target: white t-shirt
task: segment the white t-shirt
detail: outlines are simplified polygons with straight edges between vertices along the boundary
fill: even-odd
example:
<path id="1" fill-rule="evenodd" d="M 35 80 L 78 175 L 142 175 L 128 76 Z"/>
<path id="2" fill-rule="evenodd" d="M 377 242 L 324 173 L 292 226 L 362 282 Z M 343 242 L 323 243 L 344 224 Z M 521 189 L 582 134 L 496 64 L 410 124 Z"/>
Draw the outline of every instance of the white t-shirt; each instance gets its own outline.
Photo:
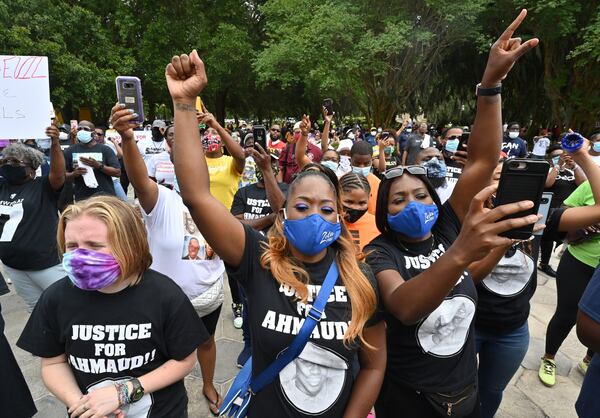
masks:
<path id="1" fill-rule="evenodd" d="M 151 268 L 173 279 L 182 289 L 187 296 L 191 300 L 205 292 L 218 280 L 222 280 L 225 267 L 223 262 L 206 243 L 192 219 L 179 194 L 175 191 L 159 185 L 157 202 L 152 211 L 147 215 L 142 207 L 142 212 L 148 234 L 148 240 L 153 260 Z"/>
<path id="2" fill-rule="evenodd" d="M 175 174 L 174 170 L 174 166 L 170 158 L 170 154 L 165 151 L 158 154 L 151 156 L 150 160 L 148 164 L 148 172 L 149 176 L 155 178 L 159 184 L 165 184 L 173 187 Z"/>
<path id="3" fill-rule="evenodd" d="M 533 155 L 540 156 L 545 156 L 547 148 L 548 148 L 550 144 L 550 140 L 546 137 L 542 137 L 537 140 L 538 141 L 534 143 L 533 152 L 532 150 Z"/>
<path id="4" fill-rule="evenodd" d="M 143 158 L 149 172 L 149 167 L 150 161 L 153 156 L 162 152 L 166 151 L 166 139 L 160 142 L 156 142 L 151 139 L 143 139 L 138 142 L 137 145 L 139 151 Z"/>

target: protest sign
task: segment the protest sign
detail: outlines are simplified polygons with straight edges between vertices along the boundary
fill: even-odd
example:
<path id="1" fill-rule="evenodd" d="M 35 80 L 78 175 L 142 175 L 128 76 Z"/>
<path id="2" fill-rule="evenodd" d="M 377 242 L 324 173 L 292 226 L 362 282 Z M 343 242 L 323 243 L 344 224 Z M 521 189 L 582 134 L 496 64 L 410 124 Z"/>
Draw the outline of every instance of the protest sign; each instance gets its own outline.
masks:
<path id="1" fill-rule="evenodd" d="M 34 56 L 14 56 L 0 55 L 0 137 L 16 139 L 45 138 L 45 129 L 50 123 L 50 98 L 48 68 L 48 57 Z"/>
<path id="2" fill-rule="evenodd" d="M 136 142 L 138 142 L 142 140 L 151 140 L 152 138 L 152 132 L 150 131 L 140 130 L 142 131 L 134 131 L 134 137 Z"/>

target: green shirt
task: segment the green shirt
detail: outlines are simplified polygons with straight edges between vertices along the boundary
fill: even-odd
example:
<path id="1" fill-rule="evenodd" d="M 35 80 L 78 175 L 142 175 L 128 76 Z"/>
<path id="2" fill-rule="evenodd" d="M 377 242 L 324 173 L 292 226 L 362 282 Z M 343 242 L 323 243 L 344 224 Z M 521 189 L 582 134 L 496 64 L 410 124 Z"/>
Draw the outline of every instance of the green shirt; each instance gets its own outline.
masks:
<path id="1" fill-rule="evenodd" d="M 600 234 L 597 234 L 581 243 L 568 246 L 568 250 L 576 259 L 593 268 L 596 268 L 600 261 Z M 591 206 L 595 204 L 590 184 L 587 180 L 579 186 L 564 202 L 564 205 L 571 207 Z"/>

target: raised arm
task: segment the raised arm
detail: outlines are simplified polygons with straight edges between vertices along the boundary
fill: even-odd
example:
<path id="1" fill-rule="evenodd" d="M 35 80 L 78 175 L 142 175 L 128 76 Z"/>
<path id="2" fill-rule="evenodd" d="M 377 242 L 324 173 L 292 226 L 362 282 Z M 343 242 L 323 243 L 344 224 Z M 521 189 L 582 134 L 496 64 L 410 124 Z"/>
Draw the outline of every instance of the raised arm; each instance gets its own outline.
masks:
<path id="1" fill-rule="evenodd" d="M 300 123 L 301 135 L 296 144 L 295 149 L 295 158 L 300 170 L 306 165 L 312 162 L 306 155 L 306 151 L 308 144 L 308 134 L 311 125 L 309 117 L 307 115 L 303 115 L 303 119 Z"/>
<path id="2" fill-rule="evenodd" d="M 111 119 L 113 126 L 121 136 L 122 140 L 122 146 L 120 147 L 122 151 L 124 167 L 128 177 L 137 195 L 140 204 L 146 213 L 150 213 L 154 208 L 158 199 L 158 187 L 156 183 L 149 178 L 146 166 L 142 157 L 138 149 L 134 138 L 133 127 L 131 121 L 137 117 L 128 109 L 126 109 L 124 104 L 116 104 L 112 109 Z"/>
<path id="3" fill-rule="evenodd" d="M 257 144 L 258 150 L 252 148 L 250 151 L 257 165 L 261 170 L 263 174 L 263 180 L 268 201 L 273 213 L 277 212 L 282 208 L 285 201 L 285 196 L 279 187 L 277 180 L 272 170 L 270 155 L 264 150 L 260 144 Z"/>
<path id="4" fill-rule="evenodd" d="M 217 131 L 225 147 L 229 152 L 229 153 L 234 159 L 236 169 L 238 173 L 243 173 L 245 164 L 245 155 L 244 150 L 241 145 L 235 142 L 227 130 L 221 126 L 211 113 L 209 113 L 203 105 L 204 113 L 200 113 L 199 118 L 209 127 Z"/>
<path id="5" fill-rule="evenodd" d="M 477 101 L 477 110 L 468 148 L 469 157 L 456 186 L 449 200 L 452 207 L 459 219 L 463 221 L 473 197 L 481 190 L 489 184 L 494 170 L 497 165 L 502 141 L 502 124 L 501 101 L 500 95 L 492 96 L 478 96 Z M 481 83 L 481 88 L 492 88 L 500 85 L 519 57 L 534 47 L 539 43 L 538 39 L 534 38 L 522 44 L 520 38 L 511 38 L 527 14 L 526 10 L 522 10 L 518 16 L 491 47 L 487 65 Z"/>
<path id="6" fill-rule="evenodd" d="M 51 188 L 55 191 L 62 189 L 66 179 L 66 167 L 64 154 L 60 146 L 58 128 L 54 125 L 52 125 L 46 129 L 46 135 L 51 138 L 52 142 L 51 144 L 50 165 L 50 170 L 48 178 Z"/>
<path id="7" fill-rule="evenodd" d="M 385 152 L 385 148 L 387 144 L 387 141 L 381 139 L 381 134 L 377 134 L 377 139 L 379 152 L 377 160 L 377 169 L 380 174 L 384 173 L 386 170 Z"/>
<path id="8" fill-rule="evenodd" d="M 534 206 L 532 201 L 524 201 L 500 206 L 490 210 L 484 207 L 484 203 L 498 188 L 494 185 L 485 188 L 472 199 L 469 210 L 458 237 L 449 249 L 425 271 L 407 281 L 401 277 L 397 270 L 389 269 L 381 271 L 376 275 L 384 303 L 387 309 L 404 324 L 414 324 L 436 309 L 456 284 L 470 264 L 485 257 L 495 248 L 508 246 L 513 241 L 498 234 L 514 228 L 534 223 L 538 220 L 537 214 L 524 217 L 497 221 L 507 215 L 520 212 Z"/>
<path id="9" fill-rule="evenodd" d="M 328 150 L 329 146 L 329 136 L 331 125 L 332 120 L 336 112 L 334 112 L 330 115 L 328 115 L 325 107 L 322 107 L 322 111 L 324 123 L 323 131 L 321 135 L 321 149 L 323 154 Z"/>
<path id="10" fill-rule="evenodd" d="M 200 135 L 197 126 L 195 103 L 197 97 L 207 84 L 207 79 L 204 64 L 195 50 L 189 55 L 174 56 L 166 68 L 166 76 L 168 88 L 173 101 L 175 112 L 175 128 L 177 136 L 173 149 L 175 169 L 183 201 L 189 209 L 194 221 L 209 244 L 224 261 L 236 268 L 240 263 L 245 249 L 245 234 L 242 224 L 210 193 L 209 174 L 201 143 Z"/>

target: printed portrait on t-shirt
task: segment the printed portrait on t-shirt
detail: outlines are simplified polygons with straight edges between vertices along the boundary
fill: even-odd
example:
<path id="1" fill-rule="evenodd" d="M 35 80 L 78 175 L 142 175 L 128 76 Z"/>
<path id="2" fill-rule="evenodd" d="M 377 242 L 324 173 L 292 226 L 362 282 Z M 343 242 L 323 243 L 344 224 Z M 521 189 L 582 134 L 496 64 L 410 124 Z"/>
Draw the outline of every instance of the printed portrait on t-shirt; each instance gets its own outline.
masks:
<path id="1" fill-rule="evenodd" d="M 144 394 L 144 396 L 137 402 L 121 406 L 119 408 L 127 418 L 144 418 L 148 417 L 153 403 L 153 399 L 151 394 Z M 116 380 L 108 379 L 102 381 L 94 384 L 88 388 L 88 392 L 89 392 L 106 387 L 113 386 L 115 382 L 122 382 L 131 379 L 132 377 L 117 379 Z M 114 413 L 106 415 L 110 418 L 115 417 Z"/>
<path id="2" fill-rule="evenodd" d="M 490 274 L 481 282 L 484 287 L 490 291 L 500 296 L 509 297 L 514 296 L 520 293 L 525 289 L 532 277 L 532 273 L 535 267 L 532 257 L 521 249 L 510 248 Z"/>
<path id="3" fill-rule="evenodd" d="M 279 377 L 282 391 L 288 402 L 301 412 L 307 414 L 321 414 L 328 410 L 337 401 L 343 390 L 348 367 L 345 361 L 337 354 L 312 342 L 308 342 L 301 354 L 284 368 L 280 373 Z"/>
<path id="4" fill-rule="evenodd" d="M 453 356 L 461 351 L 467 339 L 470 325 L 475 313 L 475 303 L 469 297 L 463 296 L 456 296 L 450 299 L 447 299 L 420 324 L 417 331 L 418 341 L 423 351 L 434 356 L 444 357 Z"/>
<path id="5" fill-rule="evenodd" d="M 215 257 L 214 251 L 212 249 L 206 242 L 201 235 L 197 236 L 186 235 L 184 238 L 184 242 L 182 254 L 182 260 L 213 260 Z"/>

